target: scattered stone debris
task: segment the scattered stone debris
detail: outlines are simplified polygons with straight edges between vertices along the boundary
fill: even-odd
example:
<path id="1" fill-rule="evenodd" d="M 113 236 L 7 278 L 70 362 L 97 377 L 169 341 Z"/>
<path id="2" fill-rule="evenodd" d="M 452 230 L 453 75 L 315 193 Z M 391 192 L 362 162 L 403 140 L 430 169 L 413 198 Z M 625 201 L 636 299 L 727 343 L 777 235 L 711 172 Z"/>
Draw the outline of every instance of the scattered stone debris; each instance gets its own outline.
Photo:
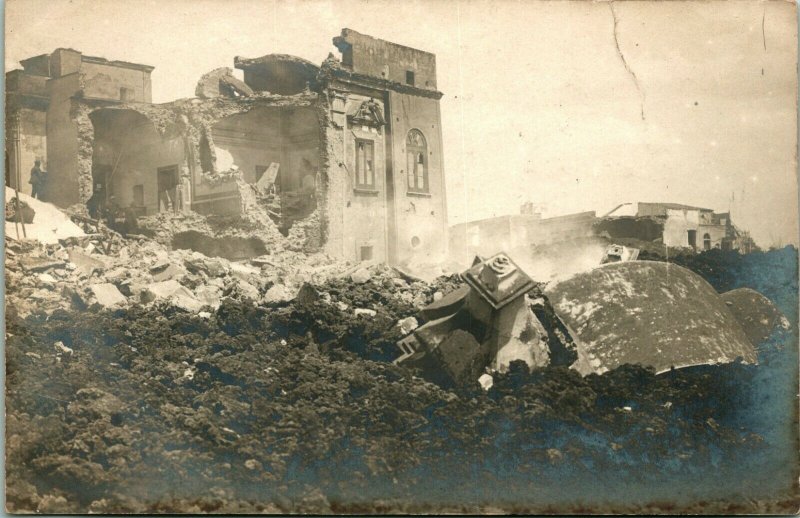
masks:
<path id="1" fill-rule="evenodd" d="M 566 367 L 585 357 L 585 335 L 595 321 L 616 320 L 635 299 L 642 262 L 607 263 L 584 275 L 629 268 L 606 286 L 583 276 L 574 306 L 604 302 L 607 310 L 596 309 L 584 329 L 570 321 L 552 289 L 530 279 L 504 254 L 478 261 L 469 271 L 429 283 L 382 264 L 342 264 L 326 256 L 283 249 L 236 261 L 168 247 L 170 240 L 118 236 L 99 226 L 90 234 L 48 244 L 7 238 L 9 383 L 18 389 L 7 396 L 8 463 L 17 475 L 8 488 L 9 508 L 20 511 L 85 512 L 162 512 L 191 509 L 263 512 L 340 511 L 336 498 L 354 501 L 378 482 L 401 501 L 410 494 L 436 498 L 431 482 L 464 500 L 474 493 L 459 492 L 466 479 L 446 487 L 465 466 L 487 485 L 502 481 L 518 501 L 533 490 L 562 492 L 565 477 L 587 487 L 597 479 L 595 471 L 574 472 L 581 463 L 616 466 L 612 487 L 624 487 L 645 477 L 655 486 L 663 477 L 741 469 L 763 460 L 776 416 L 742 423 L 741 405 L 774 396 L 767 382 L 796 362 L 796 348 L 764 343 L 758 355 L 778 355 L 758 366 L 732 362 L 656 374 L 656 368 L 622 364 L 601 375 L 583 375 Z M 661 264 L 670 271 L 671 286 L 684 295 L 662 305 L 673 318 L 695 318 L 686 306 L 716 307 L 735 322 L 736 309 L 714 293 L 684 286 L 682 268 Z M 172 500 L 152 488 L 189 471 L 198 474 L 190 486 L 178 488 Z M 407 351 L 419 361 L 390 364 L 403 340 L 427 344 Z M 316 492 L 290 476 L 299 465 Z M 724 452 L 719 462 L 708 461 L 709 448 Z M 644 454 L 656 464 L 650 469 L 641 468 Z M 397 444 L 415 444 L 397 456 Z M 193 501 L 198 491 L 212 500 Z M 508 474 L 509 457 L 519 469 Z M 671 441 L 681 449 L 663 448 Z"/>
<path id="2" fill-rule="evenodd" d="M 639 255 L 639 249 L 635 248 L 630 248 L 622 245 L 612 244 L 607 247 L 604 258 L 602 259 L 601 264 L 604 264 L 612 262 L 620 262 L 633 261 L 637 259 Z"/>
<path id="3" fill-rule="evenodd" d="M 28 224 L 34 223 L 35 211 L 24 201 L 19 200 L 17 196 L 6 202 L 5 211 L 5 220 L 9 222 L 14 222 Z"/>
<path id="4" fill-rule="evenodd" d="M 224 298 L 270 303 L 286 303 L 294 298 L 303 284 L 311 280 L 321 282 L 351 268 L 348 264 L 338 262 L 323 254 L 308 254 L 280 249 L 255 257 L 249 257 L 247 253 L 238 261 L 204 255 L 190 249 L 172 249 L 161 240 L 136 237 L 123 238 L 98 221 L 93 234 L 78 233 L 52 242 L 43 243 L 35 239 L 17 240 L 6 236 L 7 255 L 6 268 L 7 297 L 22 317 L 34 311 L 49 313 L 57 309 L 86 308 L 96 303 L 103 307 L 122 307 L 134 304 L 166 303 L 196 314 L 204 308 L 217 309 Z M 175 235 L 174 222 L 194 222 L 194 217 L 162 217 L 169 236 Z"/>

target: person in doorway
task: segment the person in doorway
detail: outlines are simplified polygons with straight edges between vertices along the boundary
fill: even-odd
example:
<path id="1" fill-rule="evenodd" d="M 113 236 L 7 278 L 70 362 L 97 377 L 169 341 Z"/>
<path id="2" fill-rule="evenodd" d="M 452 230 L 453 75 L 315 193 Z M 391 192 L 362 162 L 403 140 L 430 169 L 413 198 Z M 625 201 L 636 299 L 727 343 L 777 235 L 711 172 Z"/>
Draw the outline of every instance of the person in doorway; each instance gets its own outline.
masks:
<path id="1" fill-rule="evenodd" d="M 133 203 L 124 210 L 124 228 L 122 231 L 123 235 L 125 235 L 138 232 L 138 218 L 135 206 Z"/>
<path id="2" fill-rule="evenodd" d="M 44 188 L 47 173 L 41 169 L 41 160 L 35 160 L 35 165 L 31 170 L 29 182 L 32 186 L 31 191 L 31 196 L 37 199 L 41 199 L 41 195 Z"/>
<path id="3" fill-rule="evenodd" d="M 97 220 L 103 216 L 105 198 L 105 193 L 102 187 L 102 184 L 96 184 L 92 195 L 87 202 L 87 210 L 90 218 Z"/>
<path id="4" fill-rule="evenodd" d="M 108 227 L 116 230 L 118 227 L 118 220 L 122 221 L 124 219 L 124 215 L 121 210 L 120 206 L 118 205 L 115 197 L 111 195 L 108 200 L 105 213 L 106 219 Z"/>
<path id="5" fill-rule="evenodd" d="M 172 171 L 165 172 L 159 171 L 158 179 L 159 201 L 159 210 L 161 210 L 162 204 L 165 211 L 169 211 L 171 209 L 175 212 L 177 212 L 177 193 L 178 181 L 176 173 Z"/>

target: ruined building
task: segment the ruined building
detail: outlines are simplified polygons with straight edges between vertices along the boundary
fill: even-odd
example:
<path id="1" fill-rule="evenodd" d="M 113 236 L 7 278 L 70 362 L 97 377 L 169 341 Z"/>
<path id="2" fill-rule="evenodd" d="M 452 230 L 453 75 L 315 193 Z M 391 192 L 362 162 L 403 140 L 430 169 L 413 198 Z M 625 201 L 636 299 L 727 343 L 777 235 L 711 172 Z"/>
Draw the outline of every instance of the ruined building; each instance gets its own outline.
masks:
<path id="1" fill-rule="evenodd" d="M 49 176 L 42 198 L 63 207 L 86 203 L 98 188 L 122 207 L 133 207 L 141 216 L 166 211 L 194 211 L 201 214 L 236 215 L 257 202 L 269 208 L 270 217 L 285 234 L 294 226 L 316 237 L 319 248 L 340 259 L 385 261 L 391 264 L 434 263 L 446 254 L 447 228 L 440 111 L 435 55 L 343 29 L 333 41 L 342 58 L 331 55 L 319 66 L 298 57 L 274 54 L 252 59 L 236 57 L 233 66 L 243 72 L 243 82 L 223 67 L 204 75 L 197 84 L 196 97 L 157 105 L 151 102 L 150 66 L 86 56 L 69 48 L 21 61 L 23 69 L 7 73 L 7 127 L 19 136 L 7 140 L 6 170 L 19 173 L 19 189 L 29 193 L 28 175 L 35 159 L 40 159 Z M 7 185 L 15 186 L 16 174 L 7 175 Z"/>
<path id="2" fill-rule="evenodd" d="M 708 250 L 715 248 L 726 250 L 738 250 L 746 252 L 744 235 L 733 224 L 729 213 L 716 213 L 711 209 L 672 203 L 648 203 L 638 202 L 621 204 L 604 216 L 595 229 L 600 233 L 605 233 L 614 238 L 632 238 L 648 241 L 658 241 L 669 247 L 682 247 L 697 250 Z"/>

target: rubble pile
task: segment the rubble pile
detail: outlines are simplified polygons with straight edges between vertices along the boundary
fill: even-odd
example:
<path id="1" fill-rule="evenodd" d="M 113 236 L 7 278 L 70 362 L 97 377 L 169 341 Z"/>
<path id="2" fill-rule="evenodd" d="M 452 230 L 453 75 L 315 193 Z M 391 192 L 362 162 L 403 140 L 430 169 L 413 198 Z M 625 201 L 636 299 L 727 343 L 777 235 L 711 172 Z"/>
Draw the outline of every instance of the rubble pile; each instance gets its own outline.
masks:
<path id="1" fill-rule="evenodd" d="M 6 236 L 7 336 L 7 503 L 10 511 L 59 513 L 180 512 L 364 513 L 403 510 L 408 512 L 579 511 L 570 495 L 579 494 L 588 502 L 627 502 L 626 510 L 682 510 L 679 494 L 691 505 L 693 489 L 714 479 L 719 505 L 740 505 L 745 510 L 784 511 L 795 502 L 796 478 L 784 478 L 786 432 L 793 429 L 792 389 L 797 366 L 797 251 L 792 249 L 742 257 L 723 266 L 706 256 L 700 272 L 718 291 L 731 291 L 708 306 L 752 325 L 757 364 L 733 362 L 666 371 L 619 361 L 610 368 L 580 372 L 573 366 L 585 352 L 592 323 L 569 321 L 570 307 L 552 287 L 529 279 L 505 254 L 479 260 L 469 271 L 428 282 L 383 264 L 345 264 L 285 243 L 258 238 L 258 219 L 229 221 L 186 214 L 153 216 L 144 226 L 146 234 L 123 237 L 98 223 L 87 232 L 46 243 Z M 205 252 L 173 246 L 177 237 L 190 231 L 220 239 L 259 239 L 266 252 L 231 261 L 219 244 Z M 619 292 L 642 271 L 667 265 L 622 260 L 597 267 L 588 276 L 631 269 L 630 277 L 617 278 L 605 304 L 636 295 Z M 785 484 L 778 499 L 763 496 L 778 480 Z M 777 308 L 751 294 L 736 288 L 751 288 L 767 295 Z M 590 304 L 595 293 L 566 295 Z M 692 291 L 676 278 L 666 291 L 683 289 Z M 579 287 L 591 282 L 579 274 L 574 278 Z M 395 361 L 401 352 L 418 361 Z"/>
<path id="2" fill-rule="evenodd" d="M 783 497 L 759 500 L 759 487 L 775 490 L 786 454 L 780 442 L 792 420 L 791 399 L 776 387 L 790 387 L 797 363 L 796 333 L 779 328 L 759 350 L 759 365 L 708 365 L 665 373 L 630 365 L 585 377 L 563 365 L 531 369 L 522 361 L 512 361 L 505 373 L 497 373 L 489 390 L 475 386 L 444 388 L 416 377 L 411 370 L 391 364 L 393 342 L 424 321 L 415 317 L 436 300 L 431 312 L 450 307 L 461 283 L 455 276 L 432 285 L 404 277 L 393 268 L 357 266 L 321 282 L 304 284 L 295 300 L 280 304 L 250 303 L 228 297 L 207 317 L 171 306 L 133 305 L 117 311 L 56 310 L 48 316 L 35 312 L 24 318 L 9 313 L 7 429 L 10 510 L 51 512 L 378 512 L 382 510 L 477 512 L 481 511 L 578 512 L 571 495 L 580 494 L 586 503 L 625 502 L 628 510 L 674 511 L 693 499 L 694 490 L 713 478 L 718 501 L 708 501 L 702 511 L 767 510 L 775 512 L 792 507 L 794 479 L 786 479 Z M 796 280 L 784 289 L 797 302 Z M 797 315 L 787 312 L 794 331 Z"/>
<path id="3" fill-rule="evenodd" d="M 118 308 L 135 304 L 168 304 L 196 313 L 204 309 L 214 311 L 226 297 L 258 303 L 278 303 L 293 299 L 303 284 L 314 280 L 318 282 L 347 270 L 349 265 L 338 263 L 322 253 L 309 256 L 295 252 L 286 251 L 237 262 L 218 257 L 210 257 L 195 251 L 179 249 L 172 250 L 157 242 L 146 239 L 125 239 L 110 232 L 105 235 L 74 237 L 57 244 L 46 245 L 33 241 L 6 240 L 6 281 L 9 309 L 23 317 L 32 312 L 50 313 L 57 309 L 93 310 Z"/>

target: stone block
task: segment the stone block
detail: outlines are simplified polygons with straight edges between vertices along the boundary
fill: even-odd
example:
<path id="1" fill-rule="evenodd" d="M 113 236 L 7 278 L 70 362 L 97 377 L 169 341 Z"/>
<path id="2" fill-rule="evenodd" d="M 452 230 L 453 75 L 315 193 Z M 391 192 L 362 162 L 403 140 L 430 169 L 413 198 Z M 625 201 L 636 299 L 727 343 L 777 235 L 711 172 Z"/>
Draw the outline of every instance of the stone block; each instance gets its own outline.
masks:
<path id="1" fill-rule="evenodd" d="M 126 304 L 127 300 L 126 297 L 120 292 L 114 284 L 108 283 L 102 283 L 100 284 L 95 284 L 90 286 L 90 289 L 98 303 L 104 307 L 109 307 Z"/>

